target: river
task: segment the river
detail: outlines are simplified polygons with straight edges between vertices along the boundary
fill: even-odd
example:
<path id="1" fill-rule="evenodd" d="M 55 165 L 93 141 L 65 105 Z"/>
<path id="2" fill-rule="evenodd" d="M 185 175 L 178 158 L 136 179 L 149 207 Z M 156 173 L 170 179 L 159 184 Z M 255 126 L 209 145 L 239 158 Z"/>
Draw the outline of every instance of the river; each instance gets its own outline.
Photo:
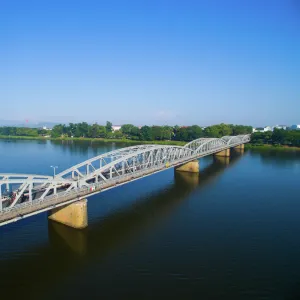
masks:
<path id="1" fill-rule="evenodd" d="M 299 194 L 300 180 L 300 153 L 275 151 L 249 151 L 242 154 L 233 154 L 229 161 L 224 159 L 216 161 L 211 156 L 200 159 L 200 175 L 175 172 L 170 169 L 94 196 L 88 199 L 89 226 L 86 230 L 78 231 L 47 220 L 47 214 L 43 213 L 0 228 L 0 277 L 1 299 L 205 299 L 300 299 L 300 199 Z M 58 172 L 96 155 L 125 146 L 121 144 L 58 141 L 0 140 L 0 173 L 28 173 L 53 175 L 51 165 L 58 166 Z"/>

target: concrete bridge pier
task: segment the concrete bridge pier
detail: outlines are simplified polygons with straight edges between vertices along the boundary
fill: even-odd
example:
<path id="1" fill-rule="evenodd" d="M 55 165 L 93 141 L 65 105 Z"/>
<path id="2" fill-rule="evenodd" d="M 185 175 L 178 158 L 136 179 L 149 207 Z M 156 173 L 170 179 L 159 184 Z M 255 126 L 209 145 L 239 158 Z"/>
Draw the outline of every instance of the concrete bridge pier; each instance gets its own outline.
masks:
<path id="1" fill-rule="evenodd" d="M 187 172 L 194 173 L 199 173 L 199 162 L 198 160 L 195 160 L 191 161 L 181 165 L 175 167 L 175 171 Z"/>
<path id="2" fill-rule="evenodd" d="M 239 145 L 235 147 L 234 146 L 234 150 L 236 153 L 243 154 L 244 152 L 244 144 L 240 144 L 242 145 Z"/>
<path id="3" fill-rule="evenodd" d="M 86 198 L 81 200 L 61 207 L 55 208 L 49 212 L 49 214 L 48 218 L 52 220 L 70 227 L 77 229 L 81 229 L 86 228 L 88 224 L 87 206 L 87 202 Z"/>
<path id="4" fill-rule="evenodd" d="M 214 156 L 229 157 L 230 157 L 230 148 L 223 150 L 219 152 L 214 153 Z"/>

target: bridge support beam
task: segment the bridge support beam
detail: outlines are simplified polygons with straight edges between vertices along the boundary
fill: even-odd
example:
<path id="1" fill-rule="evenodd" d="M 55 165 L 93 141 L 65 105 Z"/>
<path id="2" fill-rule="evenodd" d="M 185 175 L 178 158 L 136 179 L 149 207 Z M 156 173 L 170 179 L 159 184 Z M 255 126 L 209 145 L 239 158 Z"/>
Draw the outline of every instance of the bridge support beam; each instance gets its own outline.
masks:
<path id="1" fill-rule="evenodd" d="M 87 207 L 87 201 L 88 200 L 84 199 L 77 202 L 72 203 L 65 206 L 59 207 L 54 209 L 50 211 L 49 215 L 49 219 L 73 228 L 80 229 L 86 228 L 88 224 Z"/>
<path id="2" fill-rule="evenodd" d="M 194 160 L 178 166 L 176 167 L 175 168 L 176 171 L 188 172 L 193 173 L 199 173 L 199 162 L 198 160 Z"/>
<path id="3" fill-rule="evenodd" d="M 226 157 L 230 157 L 230 149 L 225 149 L 225 150 L 218 152 L 213 155 L 217 156 Z"/>

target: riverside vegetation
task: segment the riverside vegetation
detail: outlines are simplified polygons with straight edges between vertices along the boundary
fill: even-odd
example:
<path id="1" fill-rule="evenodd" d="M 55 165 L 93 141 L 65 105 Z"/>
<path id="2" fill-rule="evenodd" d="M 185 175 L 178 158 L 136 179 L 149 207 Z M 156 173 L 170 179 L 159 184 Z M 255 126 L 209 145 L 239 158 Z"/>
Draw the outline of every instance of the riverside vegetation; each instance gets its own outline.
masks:
<path id="1" fill-rule="evenodd" d="M 67 125 L 63 124 L 55 125 L 51 131 L 43 129 L 20 127 L 0 127 L 0 137 L 10 137 L 33 138 L 37 139 L 41 138 L 62 139 L 94 139 L 106 141 L 139 142 L 148 143 L 153 142 L 171 144 L 171 143 L 180 145 L 192 140 L 203 137 L 217 137 L 217 138 L 228 135 L 232 135 L 247 134 L 252 132 L 252 127 L 250 126 L 223 124 L 209 126 L 203 129 L 197 125 L 180 127 L 178 126 L 146 126 L 138 127 L 131 124 L 126 124 L 122 125 L 121 129 L 113 131 L 111 122 L 107 122 L 105 126 L 96 123 L 91 125 L 85 122 L 80 123 L 70 123 Z"/>
<path id="2" fill-rule="evenodd" d="M 178 126 L 146 126 L 138 127 L 131 124 L 126 124 L 122 125 L 120 130 L 113 131 L 111 122 L 106 122 L 106 126 L 95 123 L 91 125 L 85 122 L 79 123 L 69 123 L 68 125 L 62 124 L 55 125 L 51 131 L 37 128 L 19 127 L 0 127 L 0 138 L 41 139 L 54 139 L 91 140 L 109 142 L 116 142 L 120 141 L 130 143 L 152 143 L 167 144 L 182 145 L 192 140 L 203 137 L 214 137 L 218 138 L 227 135 L 235 135 L 252 133 L 252 127 L 242 125 L 222 124 L 214 125 L 203 128 L 197 125 L 180 127 Z M 251 143 L 246 146 L 247 148 L 268 149 L 272 146 L 282 149 L 300 149 L 300 130 L 292 130 L 274 129 L 274 131 L 260 132 L 253 133 L 251 137 Z"/>
<path id="3" fill-rule="evenodd" d="M 246 145 L 247 148 L 261 149 L 265 149 L 276 148 L 283 150 L 300 150 L 300 130 L 292 130 L 276 129 L 276 127 L 272 133 L 272 131 L 262 132 L 256 132 L 251 135 L 251 143 Z"/>

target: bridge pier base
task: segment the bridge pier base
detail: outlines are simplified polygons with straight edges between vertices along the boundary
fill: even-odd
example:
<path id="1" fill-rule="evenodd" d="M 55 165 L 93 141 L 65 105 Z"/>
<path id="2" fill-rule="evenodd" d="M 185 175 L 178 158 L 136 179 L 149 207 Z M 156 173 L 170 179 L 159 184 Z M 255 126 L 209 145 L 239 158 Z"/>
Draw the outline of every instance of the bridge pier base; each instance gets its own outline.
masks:
<path id="1" fill-rule="evenodd" d="M 244 154 L 244 149 L 238 148 L 233 150 L 238 154 Z"/>
<path id="2" fill-rule="evenodd" d="M 73 228 L 80 229 L 86 228 L 88 224 L 87 207 L 87 201 L 88 200 L 84 199 L 77 202 L 72 203 L 65 206 L 59 207 L 54 209 L 50 211 L 48 218 L 59 223 L 61 223 L 65 225 Z"/>
<path id="3" fill-rule="evenodd" d="M 225 150 L 218 152 L 215 153 L 214 156 L 229 157 L 230 157 L 230 149 L 225 149 Z"/>
<path id="4" fill-rule="evenodd" d="M 176 168 L 175 166 L 175 171 L 187 172 L 194 173 L 199 173 L 199 162 L 198 160 L 194 160 L 178 166 Z"/>
<path id="5" fill-rule="evenodd" d="M 240 144 L 242 145 L 239 145 L 235 147 L 234 146 L 234 151 L 239 154 L 243 154 L 244 152 L 244 144 Z"/>
<path id="6" fill-rule="evenodd" d="M 234 147 L 234 149 L 238 150 L 243 149 L 244 149 L 244 144 L 240 144 L 240 145 Z"/>
<path id="7" fill-rule="evenodd" d="M 223 165 L 227 165 L 225 166 L 229 165 L 230 161 L 230 157 L 218 156 L 214 156 L 214 161 Z"/>

